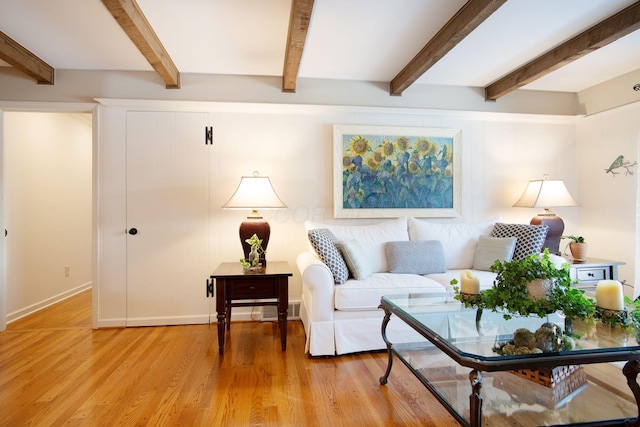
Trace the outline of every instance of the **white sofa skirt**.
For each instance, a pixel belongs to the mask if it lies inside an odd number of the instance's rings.
[[[309,312],[303,296],[300,312],[300,316],[304,326],[306,335],[306,344],[305,351],[314,356],[331,356],[351,353],[386,349],[386,344],[382,337],[382,323],[384,316],[384,311],[380,309],[368,311],[341,311],[337,310],[333,312],[334,320],[311,322]],[[387,336],[392,343],[417,342],[424,342],[425,338],[396,317],[392,316],[387,328]]]

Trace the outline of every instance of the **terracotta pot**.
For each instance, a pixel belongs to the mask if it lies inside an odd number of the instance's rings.
[[[571,242],[569,245],[570,252],[574,260],[579,261],[585,261],[586,259],[588,248],[588,243],[581,243]]]

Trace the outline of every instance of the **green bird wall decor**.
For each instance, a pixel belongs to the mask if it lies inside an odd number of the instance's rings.
[[[632,162],[630,161],[625,161],[623,155],[619,155],[609,167],[609,168],[605,169],[605,173],[611,173],[613,177],[621,172],[615,171],[622,168],[625,170],[624,175],[633,175],[632,167],[637,165],[637,161]]]

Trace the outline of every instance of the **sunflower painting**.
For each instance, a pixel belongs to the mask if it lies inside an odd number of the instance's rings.
[[[336,156],[340,155],[340,165],[335,162],[334,189],[341,196],[335,200],[334,213],[336,217],[384,217],[408,215],[417,216],[457,216],[458,189],[457,142],[459,132],[447,129],[387,128],[347,126],[335,126],[334,131],[334,143],[336,147]]]

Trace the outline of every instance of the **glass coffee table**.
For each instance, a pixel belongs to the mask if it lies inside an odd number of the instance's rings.
[[[543,323],[554,324],[564,330],[564,318],[554,313],[545,318],[535,317],[515,317],[506,321],[500,313],[465,307],[450,294],[414,294],[382,297],[381,305],[386,314],[382,324],[382,335],[387,345],[389,357],[387,369],[379,382],[384,385],[388,381],[395,354],[463,426],[525,426],[556,425],[605,426],[639,426],[638,417],[640,389],[635,379],[640,371],[640,345],[634,329],[613,326],[594,321],[573,321],[574,344],[571,350],[532,354],[502,355],[495,351],[513,339],[514,330],[522,328],[535,332]],[[389,326],[390,322],[397,322],[393,316],[412,327],[419,335],[410,342],[395,339],[396,328]]]

